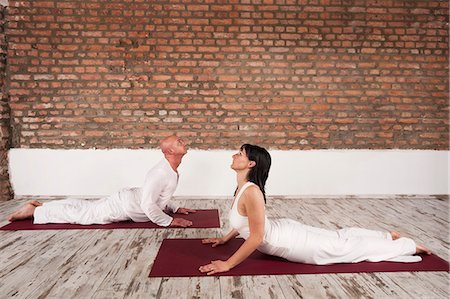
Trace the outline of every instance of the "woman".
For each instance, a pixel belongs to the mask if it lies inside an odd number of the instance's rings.
[[[225,243],[238,235],[246,240],[237,251],[226,261],[217,260],[200,267],[200,271],[209,275],[228,271],[243,261],[256,250],[267,254],[281,257],[293,262],[297,262],[321,265],[337,263],[354,263],[362,261],[369,261],[373,262],[386,261],[418,262],[422,259],[418,256],[412,256],[419,253],[432,254],[427,248],[416,244],[412,239],[400,237],[397,232],[384,232],[355,228],[347,228],[334,231],[308,226],[290,219],[268,219],[265,214],[265,186],[271,163],[271,158],[267,150],[258,146],[247,144],[243,144],[238,153],[233,156],[232,169],[236,171],[238,187],[237,187],[229,218],[232,229],[228,234],[221,238],[212,238],[201,240],[205,244],[210,244],[214,247]]]

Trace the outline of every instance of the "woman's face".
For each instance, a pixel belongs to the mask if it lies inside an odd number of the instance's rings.
[[[234,170],[240,170],[249,169],[250,167],[250,162],[251,162],[248,158],[244,149],[240,150],[239,151],[239,152],[233,155],[232,158],[233,159],[231,167]]]

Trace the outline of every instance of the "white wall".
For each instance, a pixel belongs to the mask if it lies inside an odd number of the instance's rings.
[[[399,150],[322,150],[300,151],[270,151],[272,158],[272,167],[267,185],[267,195],[330,195],[353,194],[357,195],[370,194],[449,194],[449,151]],[[16,195],[108,195],[123,187],[132,186],[140,186],[146,173],[163,155],[157,150],[60,150],[38,149],[11,149],[9,153],[10,177]],[[231,155],[236,151],[213,150],[209,151],[191,150],[185,157],[180,168],[181,174],[176,196],[220,196],[229,195],[235,190],[235,173],[230,169]]]

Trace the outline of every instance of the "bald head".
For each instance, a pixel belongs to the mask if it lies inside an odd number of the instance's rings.
[[[169,153],[170,149],[172,149],[174,145],[178,138],[176,135],[172,135],[165,138],[161,141],[159,146],[160,146],[161,151],[165,154]]]

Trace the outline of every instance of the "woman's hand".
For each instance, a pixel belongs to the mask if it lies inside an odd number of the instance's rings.
[[[230,267],[226,261],[218,260],[214,260],[216,261],[211,261],[211,263],[200,267],[199,270],[199,271],[203,273],[207,273],[207,275],[210,275],[228,271],[230,270]]]
[[[217,247],[215,246],[221,245],[227,243],[222,239],[224,238],[207,238],[202,240],[202,244],[212,244],[212,247]]]

